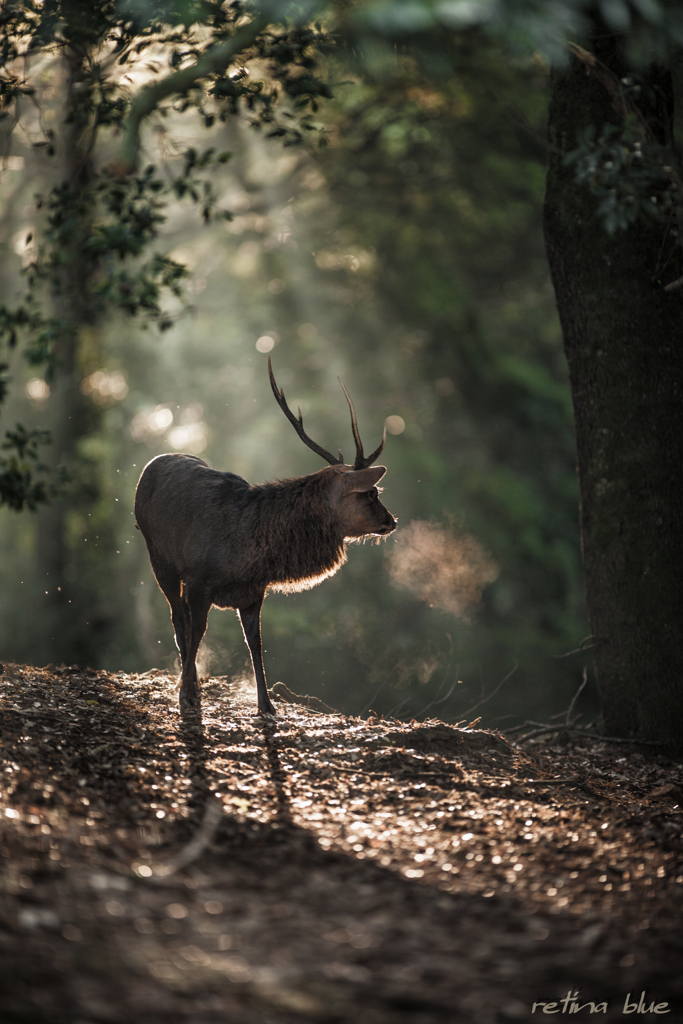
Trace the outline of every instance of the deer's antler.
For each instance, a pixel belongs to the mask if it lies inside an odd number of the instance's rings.
[[[356,449],[356,457],[354,465],[354,470],[364,469],[372,465],[384,449],[386,438],[386,426],[384,429],[382,441],[376,450],[368,457],[364,456],[363,448],[357,424],[355,409],[352,400],[340,378],[338,378],[348,403],[351,415],[352,430]]]
[[[339,457],[335,458],[332,454],[312,440],[304,431],[301,409],[298,409],[298,420],[289,408],[282,388],[278,389],[272,369],[270,356],[268,362],[268,368],[271,386],[275,397],[278,404],[288,419],[292,424],[298,435],[305,444],[332,465],[344,465],[344,459],[340,450]]]

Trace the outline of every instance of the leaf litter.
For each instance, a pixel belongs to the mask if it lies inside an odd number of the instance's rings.
[[[440,723],[352,718],[303,706],[283,687],[276,719],[257,716],[252,690],[213,676],[202,684],[202,713],[180,713],[175,680],[158,669],[138,676],[70,667],[4,665],[0,681],[0,716],[3,744],[0,786],[0,1019],[3,1024],[183,1024],[305,1024],[312,1021],[369,1024],[488,1024],[531,1019],[533,1004],[577,996],[554,1011],[590,1016],[590,1000],[603,1020],[622,1020],[625,996],[667,1003],[670,1022],[683,1020],[681,906],[683,902],[683,765],[649,749],[582,738],[541,736],[519,749],[497,732]]]

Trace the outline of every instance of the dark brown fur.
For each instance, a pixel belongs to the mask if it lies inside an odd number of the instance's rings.
[[[346,559],[346,542],[368,536],[385,536],[396,528],[395,520],[379,500],[376,484],[386,471],[383,466],[354,470],[350,466],[332,465],[308,476],[256,486],[231,473],[215,471],[199,458],[190,455],[162,455],[152,460],[141,473],[135,500],[136,522],[145,537],[154,574],[169,603],[182,666],[181,704],[196,705],[199,693],[195,661],[211,605],[237,610],[252,658],[257,684],[259,711],[275,713],[267,691],[261,653],[260,609],[268,589],[293,592],[310,588],[336,572]]]

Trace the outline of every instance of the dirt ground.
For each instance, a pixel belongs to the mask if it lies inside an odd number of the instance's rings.
[[[682,841],[683,767],[649,748],[564,736],[562,746],[540,736],[519,749],[499,734],[440,723],[348,718],[280,702],[277,720],[256,715],[252,689],[216,677],[204,682],[202,714],[180,715],[174,679],[158,670],[139,676],[84,669],[5,665],[0,681],[0,717],[3,747],[0,816],[0,1024],[309,1024],[313,1021],[364,1024],[492,1024],[574,1013],[573,1019],[683,1022]]]

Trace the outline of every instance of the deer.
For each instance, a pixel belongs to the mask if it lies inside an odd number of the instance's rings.
[[[275,400],[303,442],[330,465],[308,475],[253,486],[236,474],[213,469],[196,455],[174,453],[155,456],[142,471],[135,493],[135,523],[145,539],[154,576],[170,607],[172,624],[182,668],[179,699],[181,710],[198,709],[201,691],[195,662],[211,607],[236,610],[250,654],[256,683],[258,713],[271,716],[277,713],[268,693],[262,654],[261,609],[268,591],[292,593],[309,589],[335,574],[347,559],[347,544],[369,538],[384,539],[396,529],[397,521],[380,501],[378,483],[385,475],[387,467],[373,465],[386,444],[386,427],[379,447],[365,457],[353,403],[343,383],[339,380],[349,407],[356,452],[354,465],[345,464],[341,449],[337,458],[306,435],[300,407],[296,418],[289,408],[282,388],[277,387],[269,356],[268,373]]]

